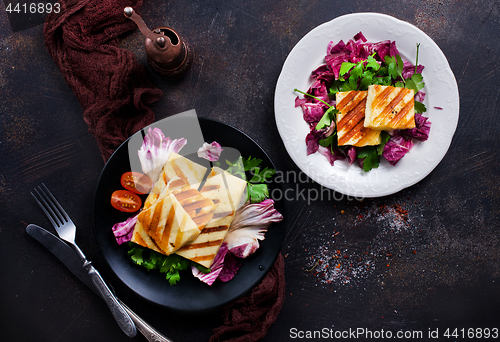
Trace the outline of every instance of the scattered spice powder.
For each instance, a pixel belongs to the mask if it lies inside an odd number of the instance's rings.
[[[317,249],[310,256],[310,264],[306,267],[306,271],[317,278],[319,282],[326,284],[357,286],[365,279],[369,277],[374,277],[378,264],[387,268],[391,267],[390,261],[395,256],[401,256],[401,254],[412,255],[416,254],[414,240],[418,228],[413,226],[406,203],[401,204],[362,206],[358,207],[359,213],[354,214],[354,220],[349,222],[350,226],[356,226],[363,223],[371,226],[378,231],[368,247],[361,250],[355,246],[351,247],[352,242],[337,242],[340,231],[334,231],[330,239]],[[335,244],[344,246],[342,248],[332,248]],[[341,210],[341,215],[345,214],[345,210]],[[386,272],[381,269],[376,273]],[[348,225],[344,229],[349,229]]]

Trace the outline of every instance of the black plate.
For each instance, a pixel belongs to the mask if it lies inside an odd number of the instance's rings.
[[[99,178],[94,201],[94,228],[96,240],[102,256],[119,279],[130,289],[146,300],[164,307],[182,311],[202,311],[222,306],[238,298],[246,293],[260,281],[270,269],[281,249],[285,233],[285,220],[271,225],[264,241],[260,242],[260,248],[251,256],[243,260],[243,264],[237,274],[231,281],[224,283],[218,280],[211,286],[201,282],[187,271],[181,274],[181,281],[175,285],[170,285],[163,274],[156,271],[149,271],[132,263],[127,254],[128,246],[116,244],[111,228],[116,222],[124,221],[129,215],[118,211],[111,207],[110,200],[112,192],[121,188],[120,181],[121,174],[132,169],[140,171],[137,167],[137,154],[147,127],[130,138],[117,149],[105,166]],[[188,139],[188,144],[179,152],[197,163],[204,161],[193,154],[201,145],[198,140],[203,139],[208,142],[216,141],[226,148],[221,156],[220,161],[225,161],[225,153],[230,151],[231,147],[237,149],[243,157],[253,156],[264,160],[262,165],[275,168],[267,154],[252,139],[242,132],[221,122],[196,117],[204,137]],[[168,118],[149,126],[159,128],[172,139],[184,137],[188,134],[184,129],[186,120],[177,122]],[[284,199],[276,202],[275,207],[285,217]],[[271,190],[280,191],[280,184],[269,184]],[[190,132],[196,132],[196,128],[190,128]]]

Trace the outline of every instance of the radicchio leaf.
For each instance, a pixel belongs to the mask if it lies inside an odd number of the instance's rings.
[[[210,161],[217,161],[219,158],[223,149],[222,148],[220,144],[215,141],[210,144],[206,143],[206,142],[198,149],[197,153],[198,157],[203,158]]]
[[[337,160],[341,160],[345,159],[345,157],[343,153],[339,150],[338,149],[334,149],[334,153],[332,153],[331,149],[328,147],[319,146],[318,148],[318,152],[322,155],[326,157],[330,164],[331,165],[333,166],[335,161]]]
[[[307,155],[313,154],[313,153],[317,152],[320,146],[319,141],[322,137],[322,132],[318,131],[313,128],[308,135],[307,135],[305,140],[306,142],[307,151]]]
[[[225,241],[221,246],[210,268],[212,270],[208,273],[204,273],[194,266],[192,266],[192,274],[203,282],[204,282],[211,286],[219,276],[224,266],[224,261],[225,257],[229,250]]]
[[[391,165],[395,166],[403,156],[410,151],[414,144],[412,139],[403,137],[399,132],[397,134],[393,135],[385,145],[382,155]]]
[[[153,129],[149,128],[142,145],[138,152],[143,172],[148,175],[154,184],[158,179],[162,169],[168,159],[171,152],[178,153],[182,147],[186,144],[186,139],[183,138],[172,140],[168,137],[165,137],[162,131],[158,128]]]
[[[218,278],[219,279],[224,282],[227,282],[231,280],[235,275],[239,269],[241,265],[241,262],[231,253],[227,253],[225,256],[224,260],[224,264]]]
[[[431,123],[428,119],[428,118],[419,113],[415,113],[415,128],[409,129],[407,129],[403,131],[406,136],[422,141],[426,141],[428,139],[431,125]]]
[[[136,215],[129,218],[125,221],[124,222],[116,223],[112,228],[113,233],[118,244],[120,245],[125,242],[129,242],[131,240],[134,230],[135,225],[137,220],[137,215]]]
[[[254,253],[258,249],[259,245],[258,240],[264,240],[267,230],[271,223],[281,221],[283,217],[274,207],[274,201],[271,199],[267,199],[259,203],[247,203],[236,211],[235,216],[232,222],[227,235],[224,241],[227,242],[229,250],[237,257],[241,258],[245,258]]]

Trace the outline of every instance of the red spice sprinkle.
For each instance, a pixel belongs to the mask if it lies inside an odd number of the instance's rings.
[[[416,250],[413,250],[412,253],[415,254],[417,253]]]
[[[348,255],[344,255],[344,258],[347,259],[348,257]]]

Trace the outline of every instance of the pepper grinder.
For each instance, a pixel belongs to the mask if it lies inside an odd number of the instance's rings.
[[[193,58],[191,50],[178,33],[171,28],[162,26],[156,28],[152,31],[148,29],[142,18],[134,11],[132,7],[126,7],[124,10],[124,15],[135,22],[145,37],[145,49],[147,56],[148,63],[153,70],[160,75],[168,79],[177,79],[182,77],[188,70],[191,66]]]

